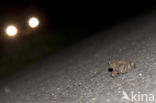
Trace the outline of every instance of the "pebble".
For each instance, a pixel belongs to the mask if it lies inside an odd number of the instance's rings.
[[[139,73],[139,76],[142,76],[142,73]]]
[[[97,100],[97,98],[92,98],[93,101]]]
[[[110,99],[105,100],[108,102],[110,102]]]

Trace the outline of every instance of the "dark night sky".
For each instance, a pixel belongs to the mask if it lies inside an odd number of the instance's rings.
[[[4,23],[4,19],[8,18],[10,19],[11,17],[18,20],[22,19],[27,16],[31,14],[36,13],[36,15],[44,16],[44,20],[46,18],[45,24],[46,24],[51,27],[65,28],[66,27],[73,27],[78,28],[76,27],[83,28],[92,28],[101,27],[99,26],[107,27],[107,26],[117,22],[128,18],[134,16],[139,13],[147,10],[153,7],[152,3],[140,2],[141,3],[133,2],[127,2],[123,3],[122,1],[114,2],[113,1],[100,3],[88,2],[66,2],[68,1],[61,2],[41,0],[40,1],[30,0],[20,0],[22,1],[16,0],[2,0],[0,4],[1,6],[1,19]]]
[[[151,3],[143,2],[130,2],[126,1],[126,2],[121,1],[115,2],[111,1],[97,2],[77,2],[57,1],[37,0],[4,0],[0,1],[0,13],[1,11],[0,20],[0,24],[1,30],[0,28],[1,35],[4,34],[4,27],[10,23],[20,25],[21,30],[25,30],[27,21],[30,16],[38,16],[41,22],[40,29],[38,30],[42,31],[43,29],[43,35],[45,31],[49,33],[56,31],[62,32],[64,36],[65,36],[73,41],[77,38],[84,38],[84,37],[92,35],[93,33],[102,29],[103,30],[108,28],[114,25],[128,20],[129,18],[134,17],[138,15],[143,12],[153,9],[155,5]],[[74,31],[74,36],[73,34]]]

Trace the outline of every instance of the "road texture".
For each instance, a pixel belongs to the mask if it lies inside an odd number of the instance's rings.
[[[133,19],[122,24],[117,25],[109,29],[99,33],[70,47],[60,52],[37,63],[27,67],[22,71],[14,75],[4,79],[0,81],[0,103],[156,103],[156,98],[152,98],[156,96],[156,12],[151,12],[143,15],[143,14]],[[123,58],[134,61],[137,68],[128,73],[115,78],[110,77],[110,73],[108,71],[108,61],[114,59],[118,59]],[[127,99],[121,97],[128,95]]]

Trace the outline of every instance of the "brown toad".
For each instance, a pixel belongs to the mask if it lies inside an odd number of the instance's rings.
[[[118,60],[113,60],[108,62],[109,66],[109,71],[111,72],[111,76],[114,77],[118,75],[119,75],[129,72],[133,69],[135,68],[135,66],[134,62],[130,61],[126,61],[125,59],[122,59]]]

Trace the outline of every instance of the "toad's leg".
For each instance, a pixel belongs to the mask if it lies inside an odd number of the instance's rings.
[[[118,73],[115,71],[114,70],[111,74],[112,78],[113,77],[117,76]]]
[[[119,74],[121,74],[125,73],[126,70],[124,69],[126,69],[125,66],[126,65],[121,64],[118,69]]]

